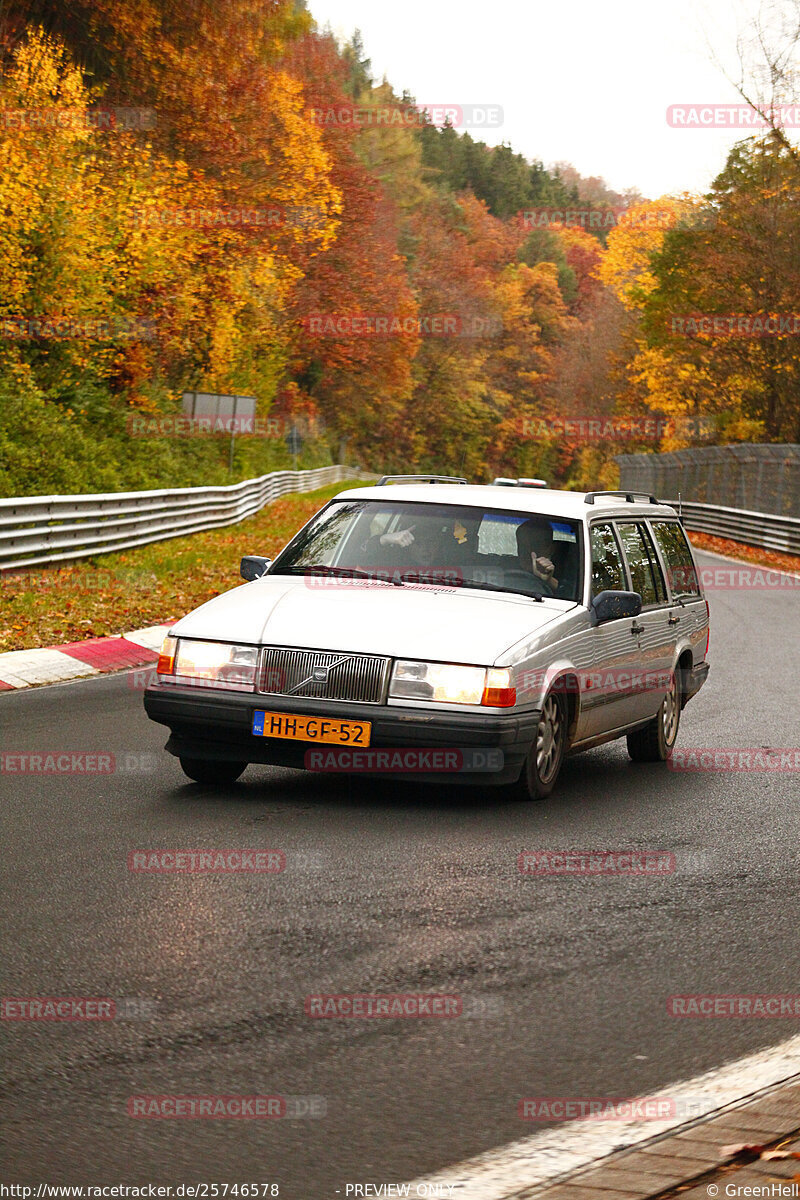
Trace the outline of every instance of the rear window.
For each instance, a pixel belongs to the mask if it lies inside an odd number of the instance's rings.
[[[652,526],[654,535],[666,564],[668,577],[673,597],[699,597],[701,593],[696,571],[689,546],[683,530],[677,521],[653,521]]]

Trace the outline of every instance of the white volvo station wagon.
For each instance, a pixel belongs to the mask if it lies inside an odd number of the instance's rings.
[[[191,779],[208,784],[231,784],[251,762],[318,770],[389,772],[423,781],[500,785],[524,799],[550,795],[565,756],[623,736],[635,761],[664,761],[676,740],[682,710],[708,675],[709,616],[691,551],[675,509],[648,496],[626,492],[569,492],[509,485],[485,486],[433,476],[400,476],[340,493],[307,523],[273,562],[253,555],[242,560],[240,573],[248,581],[208,602],[176,623],[163,644],[155,681],[144,693],[147,714],[171,730],[167,746]]]

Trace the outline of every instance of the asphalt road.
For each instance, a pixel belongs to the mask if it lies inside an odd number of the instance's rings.
[[[670,993],[800,992],[800,778],[797,773],[679,773],[629,762],[622,742],[568,760],[552,800],[537,805],[505,801],[495,794],[329,778],[255,766],[223,798],[185,780],[176,761],[161,751],[166,732],[148,721],[130,674],[0,696],[0,752],[74,751],[113,754],[128,768],[109,776],[2,776],[4,995],[136,998],[141,1016],[94,1023],[3,1022],[3,1182],[82,1184],[274,1181],[289,1200],[344,1197],[346,1184],[417,1178],[538,1129],[515,1115],[522,1096],[629,1096],[652,1092],[798,1032],[792,1020],[685,1020],[666,1015]],[[800,747],[800,590],[712,592],[711,677],[683,715],[680,747]],[[129,1095],[176,1094],[323,1096],[326,1116],[277,1120],[135,1120],[126,1114]],[[541,849],[660,849],[676,853],[675,874],[637,878],[530,878],[517,871],[519,851]],[[461,994],[474,1015],[448,1020],[312,1020],[303,1011],[309,993],[418,992]],[[287,853],[287,869],[279,875],[141,875],[126,868],[132,849],[201,847],[275,848]]]

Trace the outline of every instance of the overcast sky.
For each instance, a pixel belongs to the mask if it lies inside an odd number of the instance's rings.
[[[635,187],[651,199],[672,192],[705,190],[723,165],[728,148],[745,133],[721,129],[670,129],[665,112],[670,104],[736,103],[738,94],[714,64],[708,42],[731,70],[736,67],[735,36],[758,11],[759,0],[625,0],[483,0],[406,0],[400,5],[381,0],[309,0],[309,8],[321,27],[328,25],[339,38],[347,39],[359,28],[376,78],[386,76],[399,95],[406,88],[421,104],[498,105],[503,109],[502,124],[492,132],[476,134],[493,145],[505,141],[528,159],[571,162],[583,175],[601,175],[616,191]]]

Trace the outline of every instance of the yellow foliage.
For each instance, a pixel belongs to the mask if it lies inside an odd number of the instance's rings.
[[[649,269],[651,256],[660,249],[667,231],[699,209],[700,201],[696,198],[687,195],[680,197],[663,197],[655,201],[646,201],[627,209],[625,220],[609,233],[606,249],[598,269],[599,278],[628,309],[638,307],[642,299],[654,289],[657,281]]]

